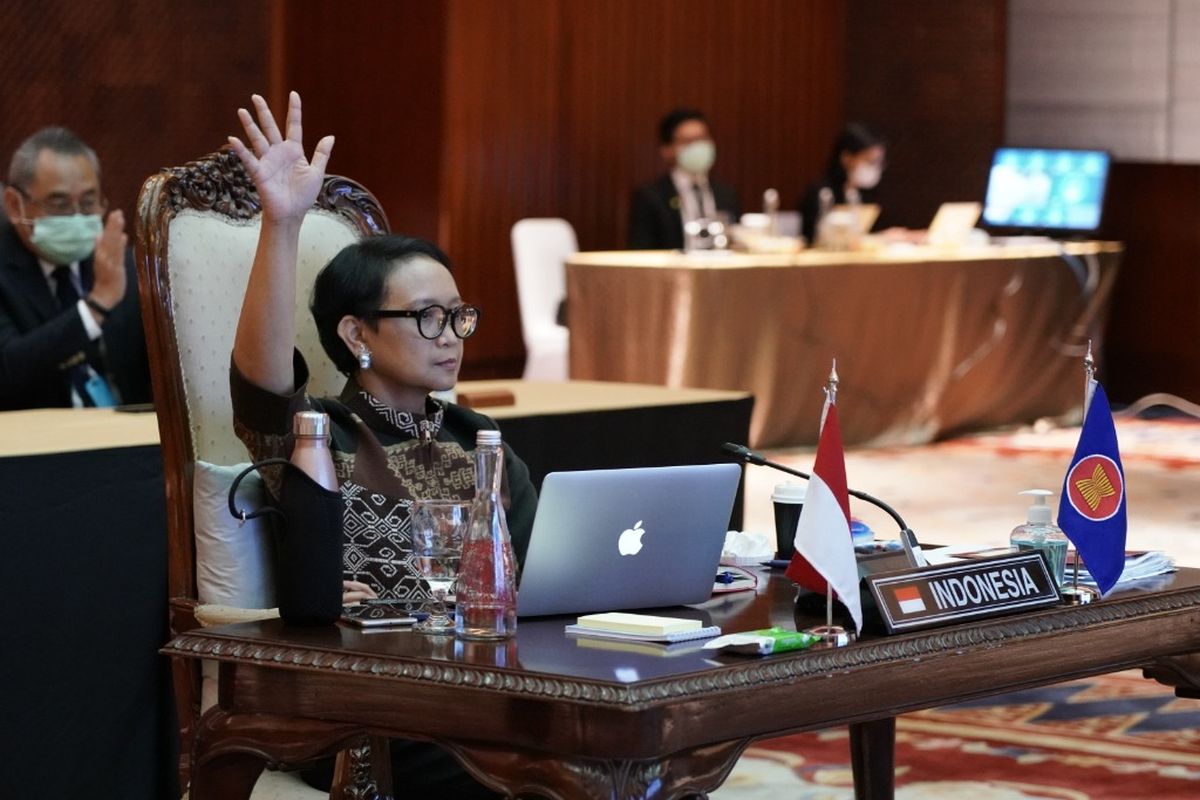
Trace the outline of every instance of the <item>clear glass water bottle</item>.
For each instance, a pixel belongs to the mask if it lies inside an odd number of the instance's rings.
[[[464,541],[456,593],[455,628],[458,637],[473,640],[496,640],[509,638],[516,633],[516,565],[501,499],[501,484],[503,469],[503,452],[499,430],[482,430],[477,433],[476,462],[476,493],[472,506],[469,530]]]

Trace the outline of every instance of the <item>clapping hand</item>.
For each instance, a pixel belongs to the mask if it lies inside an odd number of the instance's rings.
[[[103,307],[112,309],[124,299],[126,293],[127,277],[125,269],[125,255],[129,237],[124,230],[124,213],[118,209],[109,213],[102,231],[97,237],[94,255],[94,282],[90,296]]]
[[[302,143],[301,100],[299,94],[294,91],[289,94],[289,106],[286,121],[286,139],[281,133],[265,100],[257,94],[251,97],[258,119],[257,124],[247,109],[239,108],[238,115],[253,152],[237,137],[229,136],[229,141],[255,184],[262,204],[264,222],[300,221],[314,201],[321,186],[334,142],[334,136],[326,136],[319,141],[310,160],[306,159]]]

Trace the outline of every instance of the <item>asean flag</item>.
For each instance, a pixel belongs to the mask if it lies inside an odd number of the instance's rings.
[[[1123,571],[1127,525],[1124,477],[1112,415],[1103,387],[1092,381],[1092,399],[1088,407],[1077,448],[1065,478],[1059,507],[1058,524],[1074,545],[1102,594],[1106,594],[1118,581]]]
[[[795,551],[785,573],[788,578],[811,591],[825,593],[830,586],[850,612],[858,631],[862,630],[862,611],[858,585],[859,580],[850,529],[849,498],[847,490],[843,449],[835,404],[827,404],[817,449],[815,462],[794,541]]]

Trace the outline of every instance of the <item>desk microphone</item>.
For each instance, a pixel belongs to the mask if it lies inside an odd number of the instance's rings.
[[[887,503],[864,492],[848,488],[848,494],[874,505],[888,514],[896,523],[900,529],[900,540],[911,564],[916,567],[923,567],[929,565],[913,532],[906,524],[897,512]],[[743,445],[727,442],[722,445],[722,449],[734,455],[739,459],[747,463],[767,467],[811,481],[811,475],[767,459],[761,454]]]

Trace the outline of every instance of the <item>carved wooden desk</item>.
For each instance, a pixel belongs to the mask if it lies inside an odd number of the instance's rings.
[[[212,657],[222,661],[221,705],[204,718],[196,742],[192,800],[244,798],[265,763],[291,765],[372,734],[434,740],[452,750],[471,771],[496,789],[559,798],[669,798],[710,791],[722,782],[745,747],[755,739],[850,723],[858,797],[891,798],[894,716],[902,712],[1139,666],[1168,683],[1195,691],[1200,670],[1188,654],[1200,651],[1200,570],[1183,569],[1152,592],[1128,592],[1089,606],[1054,609],[929,632],[866,639],[838,651],[807,651],[762,659],[611,648],[564,637],[561,619],[522,621],[517,638],[506,645],[475,645],[406,632],[365,634],[351,628],[286,629],[278,621],[230,626],[181,635],[163,651],[180,658]],[[792,586],[774,575],[755,596],[727,595],[706,607],[714,622],[731,631],[793,623]]]

